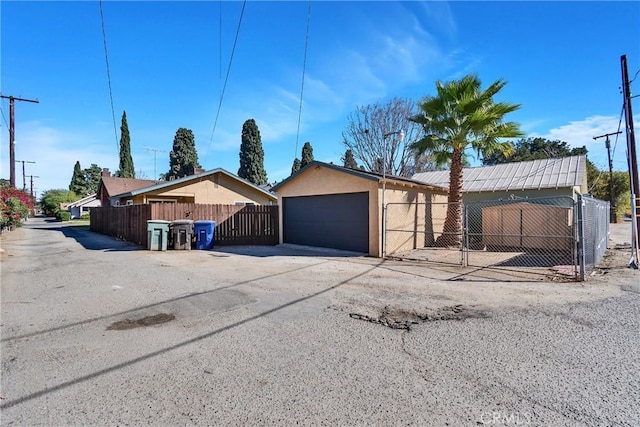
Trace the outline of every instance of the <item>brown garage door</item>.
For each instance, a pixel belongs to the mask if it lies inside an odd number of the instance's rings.
[[[287,243],[330,248],[369,253],[369,196],[368,192],[292,197],[283,197],[283,241]]]

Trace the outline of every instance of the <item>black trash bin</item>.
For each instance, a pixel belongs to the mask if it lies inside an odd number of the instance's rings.
[[[193,220],[176,220],[171,222],[171,228],[170,232],[172,240],[172,248],[175,250],[191,250],[192,246],[193,236]]]

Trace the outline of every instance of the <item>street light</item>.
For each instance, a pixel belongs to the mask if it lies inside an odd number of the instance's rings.
[[[388,137],[394,135],[398,135],[398,142],[402,142],[404,140],[405,134],[403,130],[401,130],[385,133],[383,135],[383,162],[382,201],[382,257],[384,258],[386,255],[386,207],[385,203],[386,183],[386,172],[387,150],[387,146],[386,142]]]

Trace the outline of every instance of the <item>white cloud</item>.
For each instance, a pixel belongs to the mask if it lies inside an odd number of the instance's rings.
[[[567,142],[572,147],[580,147],[585,146],[588,151],[589,159],[595,163],[599,168],[608,168],[608,163],[606,147],[604,138],[596,140],[593,139],[594,137],[618,131],[619,121],[619,117],[611,116],[594,115],[581,120],[571,121],[567,124],[551,129],[546,134],[531,133],[530,137],[542,137],[551,140],[559,140]],[[626,137],[624,131],[624,122],[620,130],[624,133],[616,136],[611,136],[612,151],[615,170],[624,169],[626,161]]]
[[[16,160],[35,161],[35,164],[25,164],[26,186],[30,188],[29,176],[34,174],[34,185],[38,196],[45,190],[62,188],[67,189],[77,160],[83,168],[89,167],[93,162],[101,167],[109,167],[113,172],[118,163],[118,150],[112,138],[112,134],[106,132],[104,140],[99,141],[95,139],[95,135],[84,131],[60,129],[35,121],[16,124],[17,133],[15,143]],[[16,186],[21,188],[23,184],[22,163],[16,163]],[[8,146],[3,139],[3,165],[8,162]],[[3,168],[3,177],[9,178],[9,171]]]
[[[552,140],[559,140],[567,142],[570,146],[575,147],[586,146],[588,150],[594,146],[601,146],[602,142],[592,139],[597,136],[617,131],[618,128],[619,118],[612,116],[603,116],[597,115],[588,117],[583,120],[570,121],[568,124],[555,128],[551,129],[544,135],[533,134],[530,136],[540,136]]]

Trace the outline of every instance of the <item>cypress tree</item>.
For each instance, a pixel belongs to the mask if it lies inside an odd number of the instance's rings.
[[[357,163],[354,157],[353,152],[351,149],[347,149],[342,160],[343,160],[343,166],[347,168],[356,169],[358,168]]]
[[[86,195],[86,183],[85,174],[81,167],[80,163],[78,160],[75,164],[73,173],[71,181],[69,186],[69,190],[77,195],[82,196]]]
[[[169,155],[170,161],[170,168],[164,178],[168,180],[172,178],[176,179],[193,174],[195,169],[201,167],[199,163],[195,145],[195,139],[193,133],[190,129],[183,128],[179,128],[174,138],[172,150]]]
[[[130,137],[126,115],[126,111],[123,111],[121,126],[120,151],[120,156],[118,176],[125,178],[135,178],[135,174],[133,161],[130,149]]]
[[[310,143],[309,142],[305,142],[302,149],[301,158],[301,163],[300,167],[302,168],[313,161],[314,160],[313,153],[313,149]]]
[[[295,158],[292,166],[291,175],[292,175],[300,170],[301,166],[301,162],[300,159],[296,158]]]
[[[86,190],[87,194],[97,193],[98,188],[101,177],[102,168],[95,164],[91,164],[91,166],[83,170],[84,177]]]
[[[248,119],[243,125],[241,139],[241,144],[239,156],[240,160],[240,166],[238,172],[238,176],[249,181],[256,185],[262,185],[267,183],[267,174],[264,168],[264,153],[261,142],[260,132],[254,119]]]

